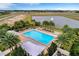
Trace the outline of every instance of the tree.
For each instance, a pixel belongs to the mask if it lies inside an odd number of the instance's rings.
[[[55,27],[55,26],[54,22],[50,21],[43,21],[42,26],[47,30],[53,32]]]
[[[64,39],[63,45],[62,43],[61,48],[66,49],[64,50],[70,51],[71,48],[76,38],[76,34],[75,36],[74,32],[67,32],[66,34],[65,32],[63,37],[64,37],[63,41]],[[63,35],[63,34],[62,33],[62,35]]]
[[[25,26],[29,26],[28,25],[25,21],[21,20],[14,23],[16,24],[13,25],[13,29],[15,29],[17,31],[22,30],[20,29],[27,27]]]
[[[12,28],[14,30],[18,31],[29,28],[34,27],[35,27],[35,22],[34,21],[30,21],[30,24],[29,21],[21,20],[16,22],[15,22]]]
[[[79,13],[79,11],[75,11],[75,13]]]
[[[0,29],[0,39],[4,37],[6,32],[7,32],[7,30],[3,28],[4,29]]]
[[[74,43],[70,51],[70,55],[75,56],[79,56],[79,40],[78,42],[75,42],[75,45]]]
[[[61,48],[66,49],[64,50],[70,51],[73,44],[77,38],[77,36],[74,30],[74,29],[71,28],[66,25],[67,26],[64,26],[63,30],[63,34],[61,34],[58,38],[59,40],[58,41],[60,42],[61,46]]]
[[[1,29],[0,30],[0,50],[3,51],[9,47],[5,45],[4,45],[2,41],[2,39],[4,39],[5,34],[7,31],[7,29],[3,28]]]
[[[77,36],[76,35],[76,39],[73,44],[70,51],[70,55],[75,56],[79,56],[79,29],[77,28],[75,28],[74,31]]]
[[[37,25],[35,26],[40,26],[42,24],[39,22],[34,23]]]
[[[13,34],[14,33],[7,33],[9,32],[5,33],[5,35],[3,37],[2,39],[1,37],[1,41],[2,43],[10,48],[14,47],[12,46],[17,46],[17,43],[21,41],[18,39],[18,36]],[[13,50],[13,49],[12,48],[12,50]]]
[[[79,36],[79,28],[75,28],[74,31],[77,36]]]
[[[40,26],[41,25],[40,22],[38,22],[34,20],[33,21],[35,24],[35,26]]]
[[[55,25],[53,21],[49,21],[50,26],[55,26]]]
[[[52,56],[55,51],[56,51],[57,47],[58,46],[54,43],[51,43],[51,45],[48,49],[48,55],[51,56]]]
[[[23,49],[22,49],[21,45],[20,47],[16,48],[10,53],[9,54],[9,55],[14,56],[25,56],[30,55]]]
[[[72,30],[68,25],[64,25],[63,30],[63,32],[67,32]]]
[[[43,25],[45,26],[50,24],[49,23],[48,21],[43,21]]]
[[[59,44],[63,44],[65,40],[64,35],[63,33],[63,35],[59,35],[58,38],[58,40],[57,40]]]
[[[0,24],[0,29],[4,29],[3,28],[7,30],[11,29],[11,27],[7,24],[2,24],[1,26]]]

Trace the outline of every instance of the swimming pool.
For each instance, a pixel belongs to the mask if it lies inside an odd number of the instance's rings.
[[[29,37],[37,41],[46,45],[48,45],[54,38],[54,36],[49,35],[35,30],[30,30],[32,31],[24,32],[23,34],[24,36]]]

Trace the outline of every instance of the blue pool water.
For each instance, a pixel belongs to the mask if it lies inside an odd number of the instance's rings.
[[[47,34],[45,34],[41,32],[34,30],[32,30],[24,33],[23,34],[24,36],[29,37],[37,41],[47,45],[48,43],[49,45],[49,41],[50,43],[52,39],[53,41],[54,37]]]

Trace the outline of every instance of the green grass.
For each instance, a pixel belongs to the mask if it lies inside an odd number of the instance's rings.
[[[7,16],[8,15],[0,15],[0,18],[3,18]]]

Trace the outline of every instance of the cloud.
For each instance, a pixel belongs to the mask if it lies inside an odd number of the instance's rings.
[[[29,3],[30,6],[39,5],[41,3]]]
[[[10,9],[12,5],[15,5],[11,3],[0,3],[0,10],[5,10]]]
[[[79,10],[79,8],[76,8],[72,7],[74,8],[68,7],[63,7],[61,8],[55,8],[54,10]],[[52,10],[54,9],[50,9]]]
[[[0,3],[0,10],[12,10],[19,9],[17,10],[24,9],[22,10],[26,9],[25,10],[27,9],[23,7],[19,7],[20,4],[16,3]],[[27,5],[33,6],[37,6],[41,3],[30,3]],[[11,8],[14,6],[15,6],[15,9]],[[18,7],[17,8],[17,6],[18,6]]]

